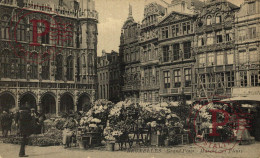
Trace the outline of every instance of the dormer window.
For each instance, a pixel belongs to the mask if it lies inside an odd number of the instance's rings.
[[[211,25],[212,23],[212,17],[210,16],[208,16],[206,20],[207,24],[207,25]]]
[[[216,23],[221,23],[222,21],[221,15],[218,14],[216,17]]]

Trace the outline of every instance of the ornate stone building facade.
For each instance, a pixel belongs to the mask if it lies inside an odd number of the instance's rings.
[[[240,8],[227,1],[217,0],[210,0],[206,2],[197,18],[195,28],[195,34],[194,41],[195,45],[194,50],[196,54],[195,77],[194,91],[193,92],[195,97],[202,98],[211,98],[216,95],[231,96],[231,89],[235,84],[235,66],[234,62],[235,46],[235,29],[234,27],[235,13]]]
[[[260,0],[251,0],[245,2],[241,7],[241,9],[237,12],[235,22],[235,45],[236,47],[235,54],[236,72],[235,70],[236,81],[236,85],[237,89],[235,91],[239,92],[243,89],[252,88],[259,88],[260,84],[260,59],[259,55],[260,49],[259,45],[260,43],[260,5]]]
[[[97,49],[97,33],[98,14],[95,8],[95,4],[94,0],[84,1],[79,2],[74,0],[54,0],[47,4],[41,4],[45,1],[36,0],[28,1],[6,0],[0,2],[1,33],[0,34],[0,54],[1,58],[0,63],[0,101],[1,109],[5,109],[22,106],[27,102],[33,107],[46,113],[57,114],[60,112],[68,112],[72,110],[82,110],[82,105],[95,101],[97,73],[96,69]],[[45,32],[48,28],[42,21],[49,20],[48,18],[52,18],[52,22],[56,20],[55,27],[51,25],[49,32]],[[56,54],[51,58],[45,58],[49,60],[43,60],[44,57],[51,55],[45,52],[55,48]],[[70,32],[69,39],[62,39],[63,35],[66,31]],[[42,20],[36,27],[33,20]],[[15,31],[13,39],[8,35]],[[11,23],[14,23],[16,27],[11,27]],[[51,39],[56,36],[60,40]],[[32,45],[31,41],[36,42],[36,45]],[[35,33],[38,35],[35,39]],[[25,49],[16,49],[22,47]],[[28,54],[27,52],[33,52]]]
[[[260,92],[260,8],[260,0],[246,0],[241,6],[239,11],[236,14],[235,23],[234,21],[235,29],[235,74],[236,80],[235,87],[231,90],[232,97],[244,97],[251,101],[249,107],[246,101],[242,102],[242,108],[248,113],[252,114],[253,118],[251,125],[252,129],[250,130],[250,134],[255,137],[255,140],[260,141],[260,108],[259,103],[254,100],[259,100]]]
[[[245,87],[246,89],[259,86],[259,20],[259,0],[246,0],[240,8],[226,0],[208,0],[204,2],[196,0],[172,0],[171,2],[163,1],[149,2],[144,9],[144,17],[140,25],[132,22],[136,30],[132,32],[139,32],[139,40],[134,42],[135,47],[138,47],[140,52],[140,59],[138,64],[140,65],[140,88],[135,88],[139,93],[140,102],[157,102],[177,100],[180,94],[185,94],[186,98],[193,100],[204,98],[207,99],[215,99],[211,96],[223,95],[226,97],[233,95],[233,91],[238,88]],[[132,28],[127,25],[131,16],[127,21],[123,28],[121,39],[120,52],[121,61],[122,66],[121,73],[126,75],[130,72],[127,68],[135,65],[137,63],[125,62],[130,58],[127,52],[127,48],[133,45],[131,42],[125,42],[126,38],[126,28]],[[127,82],[130,88],[136,85],[132,83],[132,78],[128,78],[123,85],[124,87]],[[139,79],[135,76],[134,79]]]
[[[121,76],[122,78],[120,82],[120,84],[122,88],[122,99],[131,99],[139,102],[140,90],[141,83],[140,70],[140,50],[139,46],[138,39],[140,32],[140,25],[136,22],[134,20],[132,14],[132,8],[133,7],[129,6],[129,13],[128,17],[123,26],[121,32],[119,51],[119,56]]]
[[[144,9],[144,17],[142,21],[141,30],[139,41],[141,61],[141,92],[140,96],[141,98],[141,102],[158,102],[159,100],[159,75],[160,77],[158,64],[159,62],[159,56],[158,33],[158,27],[156,27],[159,21],[165,16],[166,12],[166,8],[161,4],[155,3],[157,2],[154,2],[147,4]]]
[[[194,75],[195,56],[192,48],[194,48],[194,36],[195,32],[194,25],[196,18],[195,14],[184,14],[172,11],[169,15],[164,18],[158,25],[160,31],[159,42],[161,58],[160,63],[160,68],[161,76],[160,80],[162,81],[160,85],[160,96],[163,100],[174,101],[178,101],[180,94],[185,94],[187,100],[191,100],[192,96],[192,85],[194,84],[194,80],[192,78]]]
[[[97,73],[98,75],[98,98],[101,99],[105,99],[109,100],[113,102],[117,102],[120,101],[120,97],[121,97],[120,93],[121,89],[120,84],[120,70],[119,59],[119,55],[117,52],[113,51],[110,53],[106,53],[103,49],[102,54],[102,56],[98,57]]]

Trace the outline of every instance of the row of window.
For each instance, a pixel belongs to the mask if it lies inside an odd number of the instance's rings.
[[[144,86],[148,86],[157,85],[159,84],[159,71],[155,71],[157,70],[150,68],[152,67],[146,67],[148,68],[144,68]]]
[[[48,32],[38,37],[34,37],[33,33],[37,28],[37,32],[42,32],[46,31],[46,29],[45,25],[38,25],[37,27],[33,25],[32,21],[28,26],[27,28],[27,24],[23,21],[25,20],[20,20],[18,24],[17,25],[17,30],[13,30],[15,31],[13,34],[9,35],[10,17],[6,15],[5,15],[1,17],[1,26],[0,37],[3,39],[10,39],[10,37],[17,40],[18,41],[23,41],[30,42],[31,44],[35,43],[44,44],[50,44],[53,40],[52,44],[53,43],[60,46],[64,46],[73,47],[73,43],[74,33],[73,28],[70,23],[66,26],[59,24],[59,27],[56,28],[52,26],[50,30],[51,34]],[[16,37],[12,36],[16,35]],[[36,38],[38,39],[33,39]]]
[[[164,80],[164,88],[177,88],[181,87],[182,83],[182,75],[184,75],[184,86],[186,87],[190,87],[191,85],[191,77],[192,73],[190,68],[186,68],[182,74],[180,69],[174,70],[172,72],[172,76],[170,71],[165,71],[163,72]],[[172,87],[171,85],[172,82]]]
[[[146,92],[148,93],[144,93],[144,102],[152,102],[152,97],[153,99],[152,94],[152,92]],[[155,102],[158,102],[159,100],[159,93],[157,92],[154,93]]]
[[[240,85],[241,87],[245,87],[249,85],[252,86],[260,86],[260,71],[258,70],[254,70],[256,71],[251,71],[249,72],[245,71],[241,71],[240,74]]]
[[[126,53],[124,59],[125,62],[132,62],[140,60],[139,59],[139,55],[138,51],[136,52]]]
[[[120,88],[118,87],[120,86],[113,86],[106,84],[104,85],[100,85],[99,88],[99,98],[105,99],[109,99],[111,97],[115,97],[114,95],[119,93]]]
[[[108,72],[99,73],[99,76],[98,76],[100,80],[106,80],[111,79],[109,80],[118,79],[119,75],[119,71],[111,71],[108,75]]]
[[[41,74],[41,78],[45,80],[51,79],[50,78],[50,64],[49,60],[47,60],[41,64],[41,70],[39,70],[39,64],[37,63],[37,59],[34,57],[37,57],[37,53],[33,53],[28,56],[26,60],[33,61],[35,62],[25,62],[25,60],[26,59],[20,58],[25,56],[20,51],[19,56],[21,57],[16,56],[15,54],[8,51],[4,51],[0,54],[1,58],[0,62],[1,66],[1,77],[6,78],[12,78],[25,79],[28,77],[31,79],[39,79],[39,71]],[[62,80],[63,78],[63,74],[64,70],[63,57],[62,55],[58,55],[56,58],[56,74],[55,79],[58,80]],[[73,62],[73,58],[74,57],[70,56],[66,58],[66,79],[69,80],[73,80],[73,66],[74,68]],[[42,57],[44,58],[48,58],[48,54],[47,54]]]
[[[225,52],[220,52],[216,53],[210,52],[211,53],[204,54],[200,54],[198,57],[199,62],[198,63],[199,65],[197,66],[202,67],[209,66],[220,65],[218,66],[229,64],[234,64],[234,54],[233,52],[229,52],[223,53]],[[238,53],[238,63],[241,64],[249,63],[254,63],[259,62],[259,54],[257,50],[256,49],[252,49],[252,51],[249,51],[249,53],[244,50],[240,50],[242,51]]]
[[[248,28],[242,28],[238,30],[238,34],[237,37],[238,35],[238,40],[240,41],[244,41],[248,39],[256,39],[254,38],[258,37],[256,27],[252,27]]]
[[[211,45],[213,45],[215,43],[219,43],[231,41],[233,40],[233,36],[231,32],[232,31],[226,31],[226,33],[224,34],[220,31],[215,33],[217,34],[215,36],[214,33],[212,33],[206,34],[206,38],[204,35],[200,35],[198,38],[198,46]]]
[[[218,88],[223,88],[225,86],[229,87],[233,87],[235,84],[235,76],[233,71],[229,71],[231,72],[223,72],[211,74],[202,74],[198,76],[197,80],[199,80],[199,87],[202,88],[209,88],[213,89]]]
[[[213,24],[213,16],[209,15],[208,17],[207,15],[206,21],[206,25],[212,25]],[[219,14],[218,13],[215,17],[215,21],[214,22],[217,24],[222,22],[222,16]]]
[[[234,53],[232,52],[226,52],[228,53],[220,52],[216,53],[210,52],[211,53],[204,54],[200,54],[198,57],[198,62],[199,60],[198,64],[200,64],[197,66],[201,67],[210,66],[219,65],[234,64]]]
[[[176,43],[170,46],[166,45],[168,46],[163,46],[163,62],[176,61],[182,59],[182,58],[187,59],[191,58],[191,42],[189,41],[187,42],[182,43],[184,44]]]
[[[201,86],[206,86],[205,87],[214,89],[218,87],[222,87],[223,88],[225,86],[229,87],[233,87],[235,84],[235,76],[233,71],[229,72],[224,72],[212,74],[205,74],[199,75],[199,77],[198,79],[200,84],[200,88],[204,88]],[[258,70],[253,70],[249,72],[245,71],[240,71],[239,74],[239,83],[238,83],[241,87],[254,86],[260,86],[260,71]]]
[[[190,22],[184,22],[182,23],[176,24],[169,26],[161,28],[161,36],[162,34],[161,38],[164,39],[175,37],[182,35],[184,35],[188,34],[193,33],[194,29],[193,28],[193,24]]]
[[[146,62],[145,61],[153,60],[157,59],[158,55],[158,47],[157,49],[154,45],[152,49],[152,45],[150,44],[146,46],[145,45],[144,50],[142,56],[142,58],[143,56],[142,61]]]

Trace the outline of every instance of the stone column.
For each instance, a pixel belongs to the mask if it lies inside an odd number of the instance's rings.
[[[20,97],[17,93],[16,95],[15,102],[15,107],[18,108],[19,106],[19,101]]]
[[[75,96],[74,103],[74,111],[77,111],[77,108],[78,98],[79,97]]]
[[[60,96],[57,95],[56,102],[56,116],[58,116],[60,108]]]

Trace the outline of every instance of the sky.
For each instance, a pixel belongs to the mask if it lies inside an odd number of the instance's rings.
[[[121,29],[128,16],[129,8],[129,3],[132,7],[132,9],[134,20],[137,22],[141,22],[143,18],[144,7],[147,2],[144,2],[147,0],[95,0],[96,4],[96,9],[99,13],[98,33],[98,48],[97,53],[99,57],[102,53],[102,50],[105,50],[107,52],[111,52],[111,50],[117,51],[117,53],[119,49],[120,39]],[[227,0],[236,5],[239,6],[244,2],[244,0]]]

